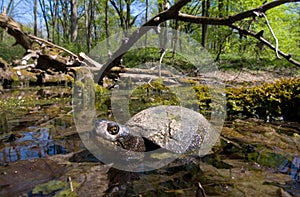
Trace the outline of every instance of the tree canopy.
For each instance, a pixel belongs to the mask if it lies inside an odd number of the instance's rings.
[[[151,28],[160,26],[172,28],[186,33],[199,42],[213,55],[216,61],[222,61],[228,59],[242,58],[246,61],[258,63],[264,59],[275,59],[283,58],[294,65],[300,66],[300,40],[299,36],[300,30],[300,5],[298,0],[277,0],[273,1],[251,0],[244,1],[206,0],[199,1],[189,0],[177,0],[173,1],[161,0],[104,0],[100,1],[90,0],[45,0],[23,1],[11,0],[7,1],[1,0],[0,8],[5,15],[12,16],[23,24],[23,29],[37,37],[45,38],[55,44],[66,48],[76,54],[82,51],[88,53],[98,42],[107,38],[121,29],[127,41],[123,43],[117,51],[108,51],[112,59],[103,66],[101,72],[105,75],[114,66],[119,65],[122,55],[118,50],[126,51],[142,36]],[[27,50],[30,44],[17,35],[17,44],[21,44]],[[32,13],[22,18],[20,14],[21,5]],[[2,21],[1,39],[2,47],[5,42],[4,36],[5,26]],[[15,37],[16,32],[7,32]],[[107,41],[108,50],[111,44]]]

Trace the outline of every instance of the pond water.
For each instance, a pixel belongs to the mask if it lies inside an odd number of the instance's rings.
[[[16,140],[12,139],[15,138],[13,134],[8,138],[12,138],[3,144],[5,147],[1,150],[0,155],[0,161],[6,163],[12,162],[20,160],[24,160],[36,158],[41,158],[47,155],[63,154],[67,153],[67,149],[64,147],[64,141],[62,145],[57,144],[60,142],[55,142],[49,132],[49,128],[42,128],[38,131],[34,131],[20,132],[18,133],[23,136]],[[8,141],[14,141],[13,143]]]
[[[86,151],[77,133],[73,119],[71,101],[72,90],[68,87],[46,87],[35,89],[7,90],[0,97],[0,196],[51,196],[55,195],[60,196],[187,196],[200,196],[204,193],[208,196],[300,196],[300,124],[293,122],[280,122],[268,123],[257,119],[233,120],[225,124],[219,141],[214,147],[212,152],[204,157],[198,158],[181,158],[160,169],[145,173],[133,173],[120,171],[102,163]],[[102,105],[100,115],[109,117],[110,112],[103,113],[103,109],[109,111],[109,106],[102,107],[105,102],[101,101]]]
[[[66,154],[81,149],[83,146],[78,136],[65,136],[76,132],[71,115],[67,115],[66,111],[71,110],[71,106],[68,107],[70,98],[70,89],[65,87],[54,88],[44,87],[46,88],[15,90],[7,90],[4,94],[0,95],[3,109],[0,113],[1,125],[0,132],[0,163],[6,163],[15,162],[21,160],[27,160],[37,158],[41,158],[58,154]],[[49,99],[45,97],[51,97]]]

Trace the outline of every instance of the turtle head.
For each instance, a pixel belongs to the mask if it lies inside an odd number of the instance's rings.
[[[96,120],[95,123],[94,127],[95,133],[96,135],[101,137],[107,140],[114,142],[120,140],[125,137],[129,134],[128,130],[125,126],[112,121],[107,120],[103,120],[99,119],[101,120]]]

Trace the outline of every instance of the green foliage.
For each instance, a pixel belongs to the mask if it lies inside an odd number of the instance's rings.
[[[80,43],[76,42],[74,43],[68,42],[65,43],[64,42],[62,46],[74,53],[77,54],[80,52],[84,52],[86,53],[87,51],[85,47]]]
[[[265,58],[260,57],[256,56],[241,56],[237,54],[233,53],[227,54],[225,54],[221,55],[221,59],[219,63],[219,69],[224,70],[229,70],[238,71],[242,69],[246,69],[254,71],[262,70],[266,70],[281,71],[281,70],[287,73],[290,71],[295,70],[297,73],[296,69],[291,68],[291,67],[290,63],[283,59],[277,59],[276,57],[270,58],[265,57]]]
[[[160,49],[156,48],[150,48],[152,47],[147,48],[143,48],[136,50],[131,50],[123,56],[123,64],[127,66],[128,67],[135,67],[142,64],[147,63],[153,62],[153,63],[152,67],[158,64],[160,60],[161,54]],[[179,70],[183,70],[187,71],[191,69],[195,69],[195,67],[187,60],[178,54],[174,54],[170,51],[167,51],[163,58],[163,59],[162,63],[165,65],[169,65],[178,69]]]
[[[299,121],[300,113],[300,79],[284,79],[271,83],[267,83],[263,85],[255,87],[228,88],[227,89],[227,106],[228,114],[230,118],[239,116],[241,115],[247,117],[258,117],[267,120],[280,117],[286,120],[295,121]]]
[[[155,48],[140,48],[142,49],[135,50],[131,50],[127,53],[124,55],[123,59],[124,65],[125,65],[129,67],[134,67],[140,64],[142,64],[146,62],[157,62],[159,61],[160,55],[159,49]]]
[[[3,38],[3,43],[1,40],[0,43],[0,57],[7,61],[7,62],[11,62],[13,60],[20,58],[25,54],[25,50],[19,45],[13,46],[15,43],[15,42],[14,38],[10,36],[5,33],[4,33]],[[3,33],[2,30],[3,29],[0,29],[0,33],[1,34]],[[1,36],[0,34],[0,38],[1,38]]]
[[[87,38],[86,19],[84,16],[78,18],[78,37],[75,43],[70,43],[70,17],[65,18],[68,21],[59,20],[57,21],[59,29],[53,30],[51,15],[47,15],[50,32],[51,37],[53,35],[51,31],[55,31],[52,41],[57,44],[65,47],[76,54],[82,51],[88,54],[87,44],[87,40],[91,41],[93,50],[99,41],[104,39],[115,33],[119,33],[122,28],[120,18],[113,6],[109,3],[107,20],[109,25],[108,32],[106,32],[105,13],[106,1],[99,1],[92,6],[93,17],[92,21],[89,21],[91,30],[90,38]],[[242,35],[228,27],[224,26],[208,26],[206,49],[215,56],[221,54],[221,62],[226,62],[226,67],[237,66],[227,61],[229,56],[240,57],[241,66],[255,67],[260,64],[262,60],[268,59],[275,60],[275,52],[265,47],[260,47],[260,43],[256,39]],[[299,4],[295,3],[289,3],[271,9],[266,12],[267,17],[274,32],[279,41],[279,49],[284,52],[292,54],[293,58],[300,60],[300,38],[299,36],[300,30],[298,22],[300,18],[299,9]],[[259,0],[239,0],[235,1],[210,1],[210,7],[208,11],[208,16],[214,18],[231,16],[263,5],[267,1]],[[133,67],[148,62],[158,62],[161,56],[160,49],[156,48],[145,48],[147,49],[132,50],[126,53],[124,57],[124,65],[128,67]],[[275,46],[275,41],[267,25],[264,17],[256,17],[255,20],[252,18],[247,18],[234,24],[244,29],[248,29],[256,33],[264,30],[264,37]],[[202,39],[202,25],[183,22],[168,21],[167,26],[184,32],[195,40],[201,43]],[[24,54],[20,46],[10,47],[14,42],[12,38],[6,35],[3,43],[0,43],[0,54],[5,60],[9,61]],[[167,65],[171,65],[179,70],[183,70],[188,72],[195,68],[188,61],[177,54],[175,56],[168,50],[162,62]],[[127,16],[126,9],[126,2],[131,6],[131,13],[129,18],[133,19],[137,15],[136,10],[145,8],[145,0],[131,2],[122,0],[120,11]],[[203,14],[202,2],[194,0],[182,8],[183,13],[199,16]],[[158,13],[158,3],[164,1],[149,1],[148,12],[148,20]],[[144,23],[144,12],[140,12],[134,24],[131,25],[134,27],[139,26]],[[78,13],[84,12],[85,1],[80,0],[78,2]],[[262,61],[262,66],[273,64],[284,66],[290,63],[284,63]],[[70,9],[70,4],[61,4],[59,2],[59,9]],[[114,46],[112,40],[110,44],[110,52],[115,51],[120,45]],[[51,5],[46,2],[45,9],[47,13],[50,13]],[[25,32],[29,31],[32,32],[32,28],[28,25],[23,27]],[[65,10],[68,14],[70,10]]]
[[[276,58],[275,52],[265,46],[261,47],[259,42],[254,38],[241,35],[237,31],[233,31],[227,27],[219,27],[211,26],[208,31],[207,48],[211,53],[216,54],[221,50],[225,57],[229,55],[234,56],[241,57],[241,60],[246,59],[251,59],[251,61],[258,62],[262,59],[268,59],[272,60]],[[299,45],[300,41],[299,36],[299,24],[297,27],[297,22],[300,18],[299,11],[299,5],[293,3],[287,4],[276,7],[266,12],[266,15],[275,34],[279,42],[279,49],[289,54],[292,54],[293,58],[300,60],[300,51]],[[251,0],[247,1],[226,2],[223,6],[223,10],[219,10],[218,4],[212,3],[210,10],[210,16],[219,17],[220,13],[224,16],[237,14],[237,13],[261,6],[266,1],[256,1]],[[271,44],[275,45],[275,40],[270,31],[267,25],[265,17],[256,17],[254,21],[252,18],[242,20],[235,24],[244,29],[248,29],[255,33],[257,33],[264,29],[263,37],[267,39]],[[201,38],[201,32],[197,30],[192,34],[196,37]],[[288,63],[284,63],[284,65],[291,65]],[[232,34],[228,36],[231,30]],[[270,64],[265,64],[269,66],[272,62],[271,61]],[[221,56],[222,61],[224,56]],[[255,67],[255,64],[251,65]]]

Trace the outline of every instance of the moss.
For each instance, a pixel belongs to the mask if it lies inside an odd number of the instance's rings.
[[[15,72],[11,74],[11,79],[14,83],[19,82],[19,78],[17,74]]]
[[[299,121],[300,113],[300,79],[282,79],[272,83],[267,83],[262,85],[250,87],[249,86],[231,87],[226,88],[227,102],[226,107],[228,119],[234,119],[238,117],[257,117],[266,120],[272,120],[278,118],[283,118],[284,120]],[[144,84],[138,87],[131,92],[125,93],[130,95],[129,105],[131,114],[134,114],[142,110],[152,106],[163,105],[179,105],[193,109],[198,111],[206,116],[210,116],[212,111],[219,109],[223,111],[226,109],[220,108],[223,102],[218,100],[218,95],[224,90],[217,90],[210,88],[206,85],[197,85],[189,87],[179,88],[166,86],[162,81],[162,79],[158,79],[148,84]],[[101,86],[96,86],[96,94],[99,101],[96,107],[102,110],[109,110],[110,107],[109,92]],[[100,105],[107,104],[104,108]]]
[[[230,118],[234,118],[238,116],[242,115],[246,117],[258,117],[262,119],[268,120],[280,117],[286,120],[295,121],[299,120],[300,114],[300,110],[299,106],[300,102],[300,79],[282,79],[272,83],[268,83],[258,86],[252,87],[226,88],[227,98],[227,104],[228,114]]]
[[[248,160],[259,163],[261,165],[266,167],[279,168],[280,165],[287,159],[286,156],[281,155],[276,153],[274,153],[274,151],[266,149],[263,145],[263,147],[257,148],[257,151],[250,153],[247,154],[248,158]]]
[[[64,81],[66,81],[66,83],[70,83],[73,84],[74,82],[74,78],[71,76],[67,74],[65,75],[64,76]]]
[[[130,106],[130,110],[131,114],[134,114],[142,110],[152,106],[165,105],[177,105],[181,104],[179,99],[176,95],[170,88],[163,84],[162,79],[158,79],[154,81],[153,81],[149,84],[144,84],[140,86],[133,91],[131,95]]]
[[[60,190],[68,187],[67,183],[65,182],[60,181],[56,180],[52,180],[52,181],[42,184],[38,185],[34,188],[32,192],[34,193],[43,192],[43,194],[48,194],[52,192],[53,191]]]
[[[69,197],[76,197],[78,196],[75,192],[70,190],[69,185],[69,183],[60,181],[58,180],[53,180],[46,183],[42,184],[36,186],[32,191],[33,194],[38,194],[42,193],[42,195],[46,195],[60,197],[68,196]],[[73,189],[79,187],[79,184],[73,181],[72,182]]]
[[[104,87],[97,84],[94,85],[95,89],[95,92],[96,96],[105,95],[109,94],[109,91],[105,88]]]
[[[47,88],[42,89],[39,87],[34,87],[36,88],[26,89],[22,90],[22,89],[10,92],[10,96],[4,99],[0,100],[0,107],[1,111],[7,114],[9,119],[16,119],[17,117],[25,115],[29,113],[35,112],[39,106],[44,106],[55,105],[62,106],[67,109],[71,107],[67,104],[71,102],[70,93],[70,88],[60,88],[56,87],[51,89]],[[39,110],[38,113],[46,113],[48,112]],[[48,115],[53,115],[49,110]]]
[[[95,106],[97,113],[98,111],[97,117],[106,118],[108,117],[110,112],[111,106],[110,93],[108,90],[101,86],[97,84],[95,84]]]

